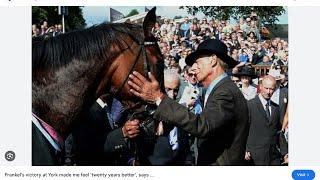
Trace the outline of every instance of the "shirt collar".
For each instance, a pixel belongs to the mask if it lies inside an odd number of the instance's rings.
[[[222,74],[216,78],[216,79],[212,81],[207,89],[205,96],[205,105],[207,100],[207,99],[214,87],[224,78],[228,76],[226,73],[224,73]]]
[[[265,107],[268,101],[260,94],[259,93],[259,98],[264,107]]]

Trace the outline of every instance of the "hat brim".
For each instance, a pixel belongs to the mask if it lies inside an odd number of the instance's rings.
[[[248,76],[252,78],[253,79],[258,77],[259,76],[255,74],[243,73],[239,72],[241,73],[232,74],[232,76],[238,77],[243,76]]]
[[[202,56],[208,55],[209,56],[215,54],[217,56],[228,65],[229,68],[233,68],[239,63],[236,61],[231,57],[227,55],[225,55],[218,53],[215,51],[210,50],[206,49],[200,49],[202,50],[197,50],[194,52],[193,52],[186,57],[185,62],[188,66],[192,66],[199,57]]]

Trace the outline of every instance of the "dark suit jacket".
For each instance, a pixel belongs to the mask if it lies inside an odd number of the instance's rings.
[[[104,144],[108,134],[112,131],[111,127],[109,124],[107,115],[105,110],[101,108],[101,107],[96,101],[90,109],[87,118],[84,118],[83,120],[76,124],[72,132],[73,136],[74,147],[73,147],[76,159],[76,165],[112,165],[113,163],[105,156],[104,149]]]
[[[249,117],[250,123],[250,127],[248,139],[247,144],[247,151],[250,152],[255,165],[270,165],[271,162],[276,159],[279,159],[279,153],[277,149],[278,142],[278,135],[277,133],[280,129],[280,119],[279,106],[271,101],[271,120],[269,121],[263,106],[257,94],[255,98],[248,101]]]
[[[36,126],[32,123],[32,165],[35,166],[42,166],[57,165],[61,165],[61,160],[55,149],[52,146],[45,137]]]
[[[230,79],[230,77],[226,77],[218,83],[209,95],[206,106],[203,110],[202,114],[197,116],[190,112],[188,112],[188,109],[167,97],[163,99],[155,113],[155,118],[166,122],[170,122],[194,136],[199,137],[198,146],[198,165],[240,165],[244,164],[244,156],[248,131],[248,110],[246,101],[242,94],[235,84]]]

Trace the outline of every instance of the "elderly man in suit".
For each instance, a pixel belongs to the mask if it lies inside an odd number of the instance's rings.
[[[191,112],[185,107],[170,99],[161,92],[159,84],[150,72],[149,75],[150,81],[137,72],[133,72],[130,76],[130,81],[127,83],[132,87],[131,92],[137,96],[148,102],[152,102],[156,103],[158,107],[154,115],[156,119],[159,119],[165,122],[174,124],[176,126],[199,138],[198,145],[198,154],[197,165],[242,165],[244,160],[243,155],[245,151],[246,142],[248,134],[248,114],[247,103],[240,91],[227,75],[225,71],[228,67],[232,68],[238,63],[227,55],[227,47],[223,42],[213,39],[207,39],[201,43],[196,51],[187,56],[186,60],[186,64],[192,66],[198,80],[207,89],[204,102],[204,108],[201,114],[196,115]]]
[[[180,129],[169,124],[164,123],[160,121],[156,129],[156,136],[152,150],[151,154],[147,157],[151,165],[184,165],[187,159],[186,159],[189,152],[189,148],[187,139],[187,135]],[[164,85],[167,96],[175,101],[179,90],[180,79],[177,71],[173,69],[166,69],[164,72]]]
[[[280,165],[280,154],[277,148],[279,143],[278,140],[278,132],[281,128],[280,123],[280,119],[279,106],[270,100],[272,96],[276,87],[276,81],[274,77],[268,75],[263,78],[261,86],[261,90],[260,94],[253,99],[248,101],[249,117],[250,123],[250,127],[247,145],[247,151],[245,155],[245,160],[253,160],[254,165]]]

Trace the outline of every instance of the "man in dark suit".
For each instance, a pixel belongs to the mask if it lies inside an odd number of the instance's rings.
[[[76,165],[129,165],[129,160],[133,157],[132,153],[128,150],[127,143],[129,139],[134,138],[139,134],[139,122],[136,120],[127,120],[126,117],[122,117],[120,113],[122,109],[120,102],[113,98],[107,95],[102,95],[90,108],[87,118],[75,125],[72,133],[73,137],[73,145],[72,150],[75,156]]]
[[[254,165],[280,165],[280,154],[277,148],[279,143],[278,140],[278,131],[281,129],[280,124],[280,117],[279,106],[275,103],[270,100],[273,94],[276,87],[276,81],[274,77],[268,75],[263,78],[261,86],[260,85],[261,90],[260,94],[255,97],[255,98],[248,101],[250,127],[247,145],[247,151],[245,155],[245,160],[253,160]]]
[[[166,96],[161,92],[159,84],[151,73],[148,74],[151,82],[140,74],[135,72],[129,76],[131,80],[127,83],[132,87],[131,92],[137,96],[148,102],[152,102],[157,103],[158,107],[154,115],[155,118],[174,125],[199,138],[198,145],[198,154],[197,165],[240,165],[244,164],[243,154],[245,153],[246,142],[248,134],[248,113],[247,104],[242,94],[235,84],[230,79],[225,72],[228,67],[233,68],[238,63],[227,55],[227,47],[223,42],[213,39],[208,39],[199,44],[198,49],[186,57],[186,64],[192,66],[198,80],[204,87],[208,87],[205,95],[204,108],[200,115],[196,115],[191,112],[185,107],[179,104]]]

